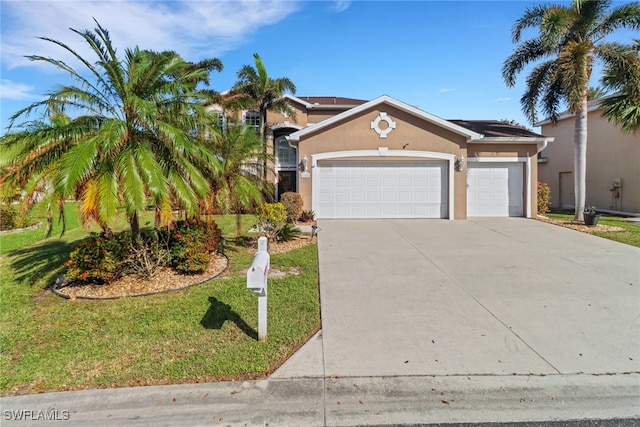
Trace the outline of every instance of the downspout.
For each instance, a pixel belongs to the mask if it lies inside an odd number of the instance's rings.
[[[549,142],[553,142],[555,138],[553,137],[549,137],[538,143],[537,145],[536,158],[536,162],[538,154],[542,151],[547,147]],[[528,218],[533,218],[533,211],[531,205],[531,190],[532,192],[531,185],[534,183],[529,183],[529,186],[527,190],[527,201],[528,199],[527,207],[527,211]],[[528,158],[527,163],[528,174],[530,174],[530,158]],[[530,179],[530,177],[527,177],[528,182]],[[536,191],[537,193],[537,186]]]
[[[552,142],[556,139],[553,137],[548,137],[550,138],[545,138],[543,142],[537,144],[537,150],[536,155],[540,153],[542,151],[547,148],[549,142]]]

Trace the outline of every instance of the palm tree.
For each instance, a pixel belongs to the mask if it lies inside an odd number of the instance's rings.
[[[49,121],[33,121],[24,125],[25,130],[21,132],[13,132],[6,135],[2,138],[2,160],[0,160],[0,183],[2,190],[2,199],[13,198],[18,191],[22,194],[21,210],[24,215],[38,200],[46,204],[47,220],[46,236],[51,234],[53,222],[53,205],[58,206],[63,233],[65,228],[63,209],[64,203],[64,195],[57,192],[53,182],[60,165],[60,156],[71,146],[71,140],[67,138],[52,138],[46,136],[65,131],[70,132],[74,127],[90,125],[79,120],[74,122],[66,115],[56,111],[53,105]]]
[[[264,181],[255,163],[262,157],[262,143],[252,127],[245,126],[231,126],[224,129],[220,138],[213,140],[213,149],[222,161],[220,171],[214,181],[214,203],[218,209],[226,213],[236,212],[236,226],[237,236],[241,236],[241,215],[244,209],[250,209],[263,202],[263,195],[262,188]]]
[[[272,111],[286,113],[292,113],[293,109],[287,101],[281,97],[287,92],[295,93],[296,89],[294,83],[289,79],[285,77],[277,78],[270,78],[260,56],[254,52],[255,67],[248,65],[244,65],[237,73],[238,82],[234,86],[231,91],[232,94],[241,94],[246,102],[239,102],[239,105],[244,105],[257,110],[259,114],[260,118],[259,128],[260,138],[263,143],[263,177],[266,178],[267,169],[266,166],[266,141],[267,111]]]
[[[640,4],[636,2],[625,4],[609,10],[611,0],[575,0],[569,5],[538,5],[527,9],[522,17],[516,21],[512,29],[513,43],[520,43],[502,66],[502,75],[509,88],[515,85],[516,77],[528,64],[537,63],[527,78],[527,88],[521,99],[522,110],[532,123],[537,122],[537,110],[539,105],[552,122],[557,122],[561,106],[565,103],[576,117],[574,142],[575,220],[582,220],[585,203],[586,185],[587,114],[588,86],[595,58],[599,58],[608,63],[610,59],[600,53],[609,46],[602,39],[620,28],[640,29]],[[530,28],[536,28],[538,33],[536,37],[520,42],[523,31]]]
[[[594,87],[590,86],[588,89],[587,95],[588,101],[590,101],[598,99],[603,97],[607,95],[606,91],[601,87],[600,86]]]
[[[151,198],[162,221],[170,220],[173,208],[180,208],[192,216],[197,213],[200,199],[209,194],[210,186],[204,174],[219,166],[219,160],[193,135],[194,131],[208,125],[208,116],[201,102],[202,95],[196,92],[196,85],[208,83],[210,71],[222,69],[218,60],[207,60],[197,64],[187,62],[174,52],[156,52],[135,48],[126,50],[122,59],[118,56],[107,31],[96,21],[96,30],[72,31],[83,38],[98,59],[94,62],[83,57],[63,42],[42,38],[68,51],[83,66],[81,72],[60,60],[39,56],[29,56],[30,60],[48,63],[69,74],[77,84],[59,87],[49,93],[47,98],[15,113],[10,119],[10,130],[17,119],[54,104],[63,112],[67,109],[76,116],[68,125],[23,130],[22,134],[38,148],[31,154],[56,170],[51,172],[56,194],[63,197],[76,195],[85,218],[93,218],[104,228],[114,217],[122,203],[134,236],[140,236],[139,216]],[[15,165],[29,153],[28,143],[21,147],[19,138],[2,142],[2,150],[18,152],[10,164]],[[56,153],[55,157],[44,157],[51,151]]]
[[[603,86],[616,93],[603,99],[600,104],[604,108],[603,116],[610,121],[620,125],[625,132],[637,132],[640,128],[640,40],[635,40],[633,45],[625,45],[613,43],[601,51],[601,55],[607,59],[602,79]]]

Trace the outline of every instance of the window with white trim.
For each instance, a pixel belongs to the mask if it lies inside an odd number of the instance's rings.
[[[247,126],[253,127],[258,135],[260,132],[260,113],[257,111],[247,111],[244,115],[244,124]]]

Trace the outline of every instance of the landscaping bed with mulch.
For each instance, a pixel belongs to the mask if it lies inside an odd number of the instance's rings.
[[[588,226],[584,224],[585,223],[580,221],[566,220],[561,220],[553,219],[545,217],[540,217],[541,220],[547,222],[573,229],[578,231],[587,233],[592,234],[595,232],[623,232],[627,231],[622,227],[614,226],[603,224],[598,224],[594,226]]]
[[[228,265],[228,259],[224,254],[212,254],[210,264],[206,271],[200,274],[185,275],[177,272],[169,267],[161,268],[158,273],[148,280],[132,275],[125,276],[116,281],[105,284],[90,284],[75,282],[58,284],[52,287],[52,291],[60,296],[71,300],[80,299],[114,299],[124,297],[146,296],[183,289],[203,283],[216,277],[223,273]],[[303,234],[296,238],[285,242],[269,242],[268,252],[272,255],[286,252],[315,243],[315,238],[311,239],[310,235]],[[249,240],[247,248],[248,253],[256,253],[258,236]]]

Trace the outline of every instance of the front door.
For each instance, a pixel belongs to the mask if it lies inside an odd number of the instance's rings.
[[[569,171],[570,172],[560,172],[560,209],[573,209],[575,204],[574,189],[574,184],[573,173]]]
[[[279,201],[282,194],[286,192],[297,192],[296,179],[296,171],[278,171],[277,196],[277,200]]]

